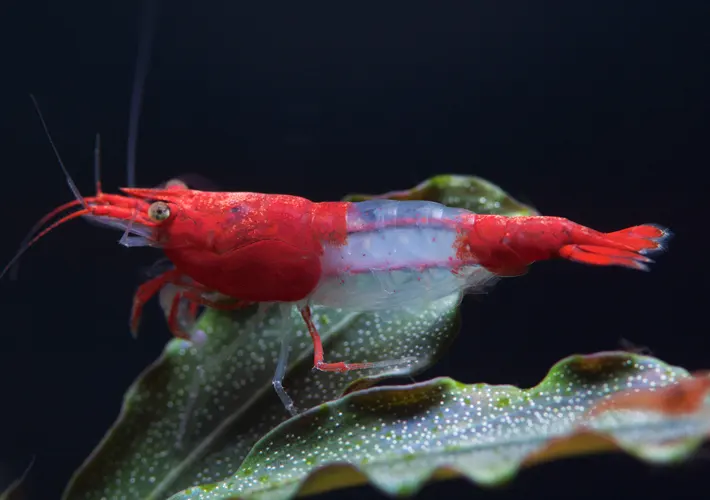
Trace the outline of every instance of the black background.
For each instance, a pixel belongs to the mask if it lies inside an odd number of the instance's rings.
[[[437,173],[475,174],[487,178],[548,215],[561,215],[604,232],[650,221],[670,226],[676,237],[650,273],[550,262],[535,264],[527,276],[502,282],[484,300],[465,300],[464,325],[456,346],[438,366],[418,379],[446,374],[462,381],[535,385],[555,361],[570,354],[616,349],[621,338],[650,348],[657,357],[692,370],[710,367],[705,316],[707,289],[708,48],[709,9],[704,1],[486,2],[242,2],[177,0],[162,3],[144,102],[138,153],[138,184],[149,188],[183,172],[199,172],[225,189],[297,194],[319,201],[337,199],[349,192],[376,192],[407,188]],[[169,337],[157,305],[148,306],[141,338],[132,340],[127,325],[132,293],[159,254],[149,249],[126,249],[116,244],[118,233],[76,223],[64,227],[25,256],[18,281],[0,281],[2,319],[0,357],[0,480],[6,485],[35,454],[38,458],[28,482],[34,498],[55,499],[72,473],[116,418],[124,392],[141,370],[156,357]],[[93,190],[92,153],[95,132],[103,134],[104,187],[110,191],[125,183],[127,124],[141,13],[140,1],[4,1],[0,7],[0,79],[2,259],[8,261],[27,230],[43,214],[71,197],[27,95],[36,94],[63,158],[82,191]],[[420,498],[461,494],[495,498],[576,497],[623,494],[649,498],[706,496],[707,455],[703,453],[678,469],[652,468],[625,456],[583,458],[526,469],[512,485],[488,493],[462,481],[429,486]],[[373,491],[364,489],[330,495],[334,498],[359,498]]]

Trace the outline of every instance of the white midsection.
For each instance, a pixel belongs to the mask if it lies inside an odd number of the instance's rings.
[[[433,301],[461,291],[475,292],[490,282],[495,276],[478,265],[460,262],[456,257],[455,243],[457,236],[456,218],[466,211],[446,207],[437,203],[416,201],[406,202],[380,200],[354,204],[348,216],[349,238],[344,246],[326,246],[324,250],[322,278],[309,299],[312,304],[358,311],[368,311],[398,308],[416,308],[425,306]]]

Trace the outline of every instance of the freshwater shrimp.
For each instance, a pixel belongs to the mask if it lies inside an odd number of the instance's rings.
[[[652,254],[664,250],[671,232],[657,224],[643,224],[608,233],[600,232],[562,217],[483,215],[429,201],[374,200],[359,202],[314,202],[300,196],[246,192],[195,191],[178,180],[159,188],[120,187],[121,194],[107,194],[98,189],[94,196],[82,197],[60,161],[76,199],[57,208],[42,219],[43,229],[26,243],[2,273],[12,266],[21,254],[55,228],[81,216],[125,232],[120,242],[127,247],[160,247],[173,267],[142,284],[135,295],[131,319],[131,333],[136,334],[144,305],[165,287],[175,287],[167,325],[175,337],[191,339],[185,325],[193,322],[199,306],[228,310],[255,304],[279,304],[297,307],[313,342],[313,369],[329,372],[341,372],[400,364],[402,360],[373,362],[326,361],[321,339],[310,314],[313,306],[338,308],[357,313],[421,306],[449,295],[486,292],[499,278],[522,276],[533,262],[558,258],[596,266],[617,266],[648,271]],[[289,412],[296,410],[283,387],[288,346],[282,348],[273,384]],[[49,225],[50,221],[68,210],[72,211]]]

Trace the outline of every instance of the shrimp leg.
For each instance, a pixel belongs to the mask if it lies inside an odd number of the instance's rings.
[[[186,276],[176,269],[172,269],[161,274],[142,284],[138,289],[134,297],[130,323],[132,336],[136,337],[144,305],[164,287],[171,284],[185,288],[174,296],[168,318],[168,325],[172,335],[185,340],[191,340],[190,335],[179,325],[178,314],[180,301],[184,299],[191,302],[190,311],[191,316],[196,316],[196,304],[220,310],[233,310],[248,306],[249,303],[235,299],[223,300],[210,300],[203,295],[213,291],[194,282],[186,283]]]
[[[296,415],[298,412],[292,399],[286,392],[283,386],[283,382],[287,370],[289,357],[293,339],[289,331],[285,330],[282,333],[280,351],[275,371],[272,378],[272,386],[286,409],[292,416]]]
[[[199,306],[203,306],[224,311],[229,311],[239,309],[250,305],[250,303],[236,300],[220,301],[215,301],[205,298],[202,293],[193,289],[189,289],[176,293],[172,301],[168,316],[168,327],[172,334],[179,338],[188,339],[194,342],[201,342],[185,331],[195,322]],[[180,317],[180,305],[182,300],[188,301],[188,318]]]
[[[133,304],[130,317],[130,330],[133,337],[137,337],[140,321],[145,304],[165,286],[171,283],[178,283],[183,276],[177,269],[172,269],[158,275],[144,283],[139,287],[134,295]],[[179,335],[175,335],[188,341],[190,336]]]
[[[168,310],[167,319],[168,327],[171,332],[179,331],[184,334],[195,324],[200,304],[194,301],[186,300],[182,292],[175,293],[170,301],[170,306]],[[193,333],[191,336],[191,341],[200,343]],[[205,335],[201,335],[202,340]],[[185,309],[182,308],[184,304]]]
[[[324,351],[321,338],[313,322],[310,306],[303,306],[300,310],[303,319],[306,324],[314,346],[314,369],[327,372],[346,372],[356,370],[376,368],[385,368],[417,360],[413,357],[407,357],[396,360],[386,360],[375,362],[352,363],[338,362],[329,363],[324,361]]]
[[[186,331],[195,323],[199,306],[203,306],[218,310],[226,311],[230,311],[249,306],[250,303],[234,299],[217,301],[206,299],[202,293],[193,289],[188,289],[175,294],[168,315],[168,326],[173,335],[180,338],[189,338],[193,342],[202,342],[193,335],[188,335]],[[180,312],[180,305],[182,300],[186,300],[188,304],[187,318],[179,316]],[[204,331],[200,337],[204,337]]]
[[[354,370],[373,368],[373,363],[346,363],[342,362],[328,363],[324,362],[324,352],[320,336],[312,320],[311,310],[309,306],[304,306],[300,312],[311,336],[314,348],[314,368],[322,371],[337,372],[344,372]]]
[[[303,306],[300,310],[301,315],[310,333],[314,348],[314,370],[330,372],[344,372],[362,369],[386,367],[401,364],[405,362],[417,360],[410,357],[401,359],[366,363],[346,363],[342,362],[328,363],[324,361],[324,352],[320,336],[312,319],[312,314],[309,306]],[[287,328],[283,328],[280,349],[275,370],[272,379],[272,385],[279,398],[288,412],[293,416],[297,415],[299,411],[296,407],[293,400],[286,391],[283,384],[288,365],[288,361],[293,342],[293,338]],[[283,305],[282,310],[282,316],[285,320],[289,314],[289,305]]]

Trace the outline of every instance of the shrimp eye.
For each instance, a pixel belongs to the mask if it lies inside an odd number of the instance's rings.
[[[155,222],[162,222],[170,217],[170,208],[166,202],[158,201],[151,204],[148,210],[148,214],[151,220]]]

